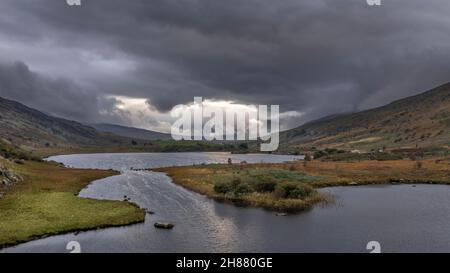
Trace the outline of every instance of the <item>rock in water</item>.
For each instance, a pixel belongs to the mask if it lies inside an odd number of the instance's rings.
[[[169,223],[156,222],[154,225],[156,228],[168,229],[172,229],[174,226],[173,224]]]

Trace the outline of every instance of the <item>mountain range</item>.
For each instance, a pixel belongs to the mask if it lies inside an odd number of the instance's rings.
[[[159,133],[140,129],[109,125],[90,126],[78,122],[52,116],[26,106],[18,102],[5,99],[0,97],[0,138],[9,143],[27,150],[33,150],[43,148],[59,147],[58,149],[74,147],[90,147],[105,146],[130,145],[134,139],[151,140],[159,139],[159,137],[167,139],[166,135]]]
[[[364,150],[377,148],[422,147],[437,146],[446,147],[450,146],[450,84],[446,84],[426,92],[399,100],[384,106],[359,112],[333,115],[309,122],[301,126],[281,133],[280,140],[283,151],[316,147],[321,148],[359,149]],[[0,138],[9,143],[27,150],[32,150],[49,147],[57,147],[61,149],[72,147],[100,147],[127,146],[136,145],[136,139],[144,146],[150,141],[159,140],[169,140],[171,135],[152,131],[111,124],[92,124],[88,125],[73,121],[52,116],[26,106],[18,102],[0,98]]]

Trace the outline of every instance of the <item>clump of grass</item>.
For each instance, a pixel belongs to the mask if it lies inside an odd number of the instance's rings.
[[[233,181],[218,181],[214,183],[214,190],[216,193],[225,194],[232,194],[236,196],[238,196],[251,193],[255,191],[253,187],[250,186],[250,184],[243,182],[238,178],[236,179],[231,180]]]
[[[239,183],[235,188],[233,193],[237,196],[239,196],[247,194],[254,192],[254,189],[247,183]]]
[[[313,203],[321,199],[319,194],[308,183],[321,179],[320,177],[308,175],[295,171],[279,169],[247,168],[241,170],[228,166],[226,167],[218,174],[216,165],[210,168],[212,173],[207,176],[213,187],[212,193],[204,191],[207,195],[212,196],[220,200],[231,201],[236,204],[243,205],[253,205],[276,210],[294,211],[302,210],[309,207]],[[191,189],[201,189],[191,182],[190,185]],[[205,184],[203,179],[202,185]]]
[[[254,188],[256,192],[262,193],[273,192],[275,189],[277,183],[278,182],[274,179],[269,178],[264,180],[264,179],[259,181],[254,184]]]
[[[235,188],[235,187],[232,182],[228,181],[218,181],[214,183],[214,191],[217,193],[223,194],[227,194],[233,192]]]
[[[281,198],[302,199],[310,196],[315,192],[312,187],[306,184],[302,183],[295,183],[289,182],[291,183],[281,183],[277,185],[275,191],[274,189],[274,194],[276,198]]]
[[[303,198],[309,195],[307,194],[301,194],[301,191],[311,194],[313,191],[311,187],[308,187],[311,191],[302,190],[307,187],[305,183],[312,182],[320,179],[320,177],[307,175],[299,172],[286,170],[258,169],[250,169],[240,170],[228,169],[233,171],[232,175],[226,175],[222,174],[214,177],[214,184],[213,188],[216,193],[227,195],[242,195],[255,192],[262,193],[272,193],[276,191],[277,187],[281,187],[288,192],[288,195],[282,197],[278,195],[278,198]],[[295,190],[291,194],[291,186]],[[298,191],[298,194],[293,193]]]

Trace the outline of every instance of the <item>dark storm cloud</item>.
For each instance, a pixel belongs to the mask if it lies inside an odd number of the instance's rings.
[[[0,64],[0,96],[9,99],[17,100],[30,107],[41,109],[50,114],[58,114],[59,116],[83,121],[98,118],[98,110],[109,111],[113,111],[116,103],[115,100],[101,99],[79,87],[66,79],[55,79],[44,77],[29,70],[25,63],[17,62],[12,64]]]
[[[149,103],[161,111],[166,111],[176,104],[191,102],[194,95],[212,99],[226,99],[247,103],[280,104],[283,111],[295,110],[306,113],[302,119],[297,118],[290,121],[291,125],[327,114],[362,109],[386,103],[394,99],[414,94],[450,80],[450,23],[449,19],[450,3],[446,0],[384,0],[382,7],[369,7],[364,0],[287,0],[283,1],[241,0],[138,0],[130,1],[108,0],[82,1],[82,7],[67,7],[64,1],[31,1],[3,0],[1,9],[7,16],[0,18],[0,39],[16,43],[33,42],[14,57],[27,63],[35,61],[32,69],[40,64],[36,55],[36,42],[40,41],[51,50],[66,50],[60,55],[66,57],[52,60],[52,66],[40,67],[39,72],[50,75],[61,67],[70,71],[73,82],[79,86],[89,85],[91,92],[77,94],[80,98],[84,96],[94,102],[103,94],[113,94],[147,98]],[[95,115],[99,108],[94,103],[84,115]],[[74,96],[71,87],[55,96]],[[75,76],[69,63],[82,66]],[[48,105],[43,101],[35,102],[44,108]],[[58,114],[63,109],[54,109]]]

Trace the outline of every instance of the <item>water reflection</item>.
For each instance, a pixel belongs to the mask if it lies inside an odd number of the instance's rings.
[[[206,154],[187,153],[183,154],[146,155],[124,154],[111,156],[103,155],[79,155],[56,158],[64,163],[77,167],[112,168],[124,170],[122,174],[97,181],[83,190],[80,195],[84,197],[122,200],[125,194],[134,202],[155,212],[155,215],[147,215],[145,223],[137,225],[56,236],[34,241],[3,250],[3,252],[65,252],[66,243],[73,240],[80,242],[84,252],[367,252],[366,245],[368,241],[380,241],[383,252],[450,252],[450,187],[442,185],[401,185],[328,188],[321,190],[336,197],[335,203],[327,206],[319,206],[305,213],[280,217],[271,212],[253,208],[239,208],[232,205],[219,203],[171,183],[170,178],[162,173],[138,171],[129,171],[129,167],[139,168],[160,166],[164,164],[189,164],[211,160],[227,160],[228,154]],[[160,220],[169,221],[176,225],[173,230],[158,230],[153,227],[153,223]],[[249,162],[262,160],[261,156],[245,155],[238,158]],[[271,160],[286,161],[286,157],[268,157],[263,160]]]

